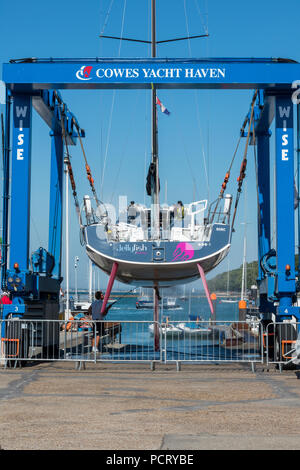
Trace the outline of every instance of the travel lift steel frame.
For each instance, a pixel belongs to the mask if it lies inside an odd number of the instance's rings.
[[[58,320],[61,277],[62,237],[63,193],[64,149],[61,126],[63,121],[67,144],[76,146],[76,138],[85,136],[84,132],[79,126],[77,120],[62,100],[60,94],[50,90],[41,90],[28,94],[13,93],[7,86],[6,93],[6,108],[3,169],[4,175],[3,200],[3,228],[1,282],[2,289],[11,292],[12,304],[3,305],[2,318],[45,319]],[[50,183],[48,251],[41,247],[29,256],[30,232],[31,160],[32,106],[33,106],[50,128],[51,148]],[[53,353],[59,346],[59,328],[49,326],[43,342],[44,347],[52,347]],[[6,323],[2,322],[1,337],[5,337]],[[12,149],[10,143],[11,121],[12,119]],[[11,175],[11,187],[9,187],[9,175]],[[43,164],[41,160],[41,171],[43,171]],[[10,241],[7,237],[10,232]],[[9,200],[11,203],[9,211]]]
[[[293,83],[300,78],[300,63],[285,59],[210,58],[202,59],[25,59],[3,64],[3,78],[7,92],[5,142],[3,211],[3,246],[2,287],[12,292],[13,306],[4,306],[5,317],[9,314],[23,316],[33,301],[50,296],[58,306],[60,275],[61,240],[63,146],[57,108],[51,106],[52,90],[65,89],[150,89],[154,86],[159,89],[248,89],[259,90],[255,108],[255,140],[257,152],[257,182],[259,202],[258,221],[258,258],[259,310],[264,321],[292,322],[300,320],[300,308],[294,305],[296,294],[294,190],[294,108],[292,100]],[[32,104],[52,130],[51,137],[52,142],[49,232],[49,252],[44,252],[43,263],[36,263],[41,267],[33,271],[29,269],[30,199],[31,119]],[[270,145],[270,126],[275,116],[276,162],[276,253],[271,244]],[[104,310],[108,300],[118,268],[115,262],[110,276],[103,306]],[[10,192],[9,187],[11,101],[13,106],[12,139],[12,178]],[[68,127],[71,121],[66,117],[66,127],[71,144],[77,139],[73,129]],[[155,288],[154,319],[158,320],[159,290]],[[59,210],[55,219],[55,205],[58,181]],[[9,227],[8,208],[11,199],[10,220],[10,240],[8,240]],[[22,279],[16,293],[16,277]],[[158,333],[155,339],[155,349],[159,348]],[[205,274],[199,269],[200,274],[205,286]],[[53,271],[44,266],[53,263]],[[299,145],[299,125],[297,139]],[[10,252],[8,265],[8,246]]]

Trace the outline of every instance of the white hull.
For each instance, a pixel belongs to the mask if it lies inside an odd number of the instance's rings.
[[[179,323],[178,326],[184,333],[185,335],[190,336],[210,336],[212,333],[212,329],[203,327],[196,327],[194,328],[185,323]]]
[[[191,282],[199,278],[198,263],[202,266],[204,272],[208,272],[215,268],[225,257],[230,249],[229,243],[222,250],[207,257],[195,259],[191,261],[173,263],[163,262],[159,263],[149,262],[133,262],[118,258],[112,257],[97,250],[93,247],[89,245],[86,246],[86,250],[89,257],[98,267],[110,275],[114,263],[118,263],[118,268],[116,280],[128,284],[132,284],[143,287],[151,287],[154,285],[164,287]]]
[[[178,337],[183,335],[183,331],[179,328],[171,324],[166,325],[168,326],[162,325],[161,328],[158,324],[158,330],[164,335],[169,336],[167,337],[172,337],[175,339],[179,338]],[[151,324],[149,327],[149,330],[150,334],[154,335],[155,331],[155,324]]]

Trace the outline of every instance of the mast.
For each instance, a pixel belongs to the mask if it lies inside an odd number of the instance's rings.
[[[156,95],[156,85],[152,83],[152,164],[154,172],[154,179],[151,192],[152,200],[152,227],[153,231],[152,235],[154,239],[160,239],[160,218],[159,181],[158,158],[158,141],[157,118]],[[151,5],[151,57],[154,58],[156,57],[156,0],[152,0]]]

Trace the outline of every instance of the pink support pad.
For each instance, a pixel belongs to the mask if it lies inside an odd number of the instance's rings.
[[[201,265],[199,264],[197,264],[198,268],[202,281],[206,295],[209,305],[211,311],[211,315],[215,314],[214,313],[214,310],[213,305],[210,298],[210,295],[204,271]]]
[[[111,273],[109,279],[107,288],[105,294],[104,299],[101,310],[101,314],[103,314],[105,311],[112,289],[117,272],[118,268],[118,263],[114,262]]]

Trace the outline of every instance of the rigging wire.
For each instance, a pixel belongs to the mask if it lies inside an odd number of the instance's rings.
[[[198,0],[194,0],[196,7],[196,8],[198,11],[200,19],[201,22],[204,30],[207,35],[208,33],[208,24],[205,24],[204,20],[203,22],[203,16],[204,16],[201,11],[198,3]]]
[[[102,31],[101,29],[100,38],[101,36],[102,35],[103,35],[105,30],[108,23],[108,21],[111,11],[114,1],[115,0],[111,0],[109,7],[107,11],[103,26]]]
[[[132,110],[131,118],[130,123],[130,128],[126,134],[125,143],[124,141],[122,152],[121,158],[120,158],[118,167],[115,173],[115,181],[113,187],[110,203],[112,203],[113,197],[114,199],[117,184],[121,168],[124,160],[125,152],[128,148],[128,144],[129,136],[132,135],[132,130],[134,126],[134,118],[136,118],[136,112],[138,105],[138,100],[141,90],[138,90],[140,91],[136,94],[135,101],[135,105],[131,108]]]
[[[188,37],[188,41],[189,53],[190,57],[192,56],[191,45],[190,38],[189,40],[190,35],[187,16],[186,4],[186,0],[184,0],[184,10],[185,16],[186,28]]]
[[[111,1],[107,10],[103,25],[103,26],[100,33],[100,39],[104,32],[107,26],[110,15],[114,1],[115,0],[111,0]],[[102,158],[102,126],[101,128],[101,139],[100,154]],[[101,196],[102,198],[102,195],[100,191]],[[102,171],[103,173],[103,168]]]
[[[105,172],[108,153],[110,140],[110,136],[112,123],[112,119],[114,108],[116,92],[115,88],[113,91],[112,103],[111,106],[109,122],[107,139],[103,165],[101,182],[100,191],[101,199],[103,199],[103,189]],[[118,55],[118,57],[120,57],[122,44],[122,40],[124,31],[124,27],[126,8],[127,0],[124,0],[123,12],[122,17],[121,34]]]
[[[146,184],[145,184],[147,179],[148,155],[148,135],[149,137],[148,130],[149,123],[148,116],[148,104],[149,96],[148,98],[148,93],[146,90],[145,97],[145,138],[144,161],[144,168],[143,189],[144,201],[144,205],[146,205]],[[148,50],[148,54],[152,55],[151,54],[151,2],[148,2],[148,11],[147,38],[149,42]]]
[[[196,104],[196,111],[198,126],[200,134],[200,140],[202,144],[201,146],[202,150],[203,163],[206,182],[207,188],[208,198],[209,200],[209,182],[207,165],[203,142],[203,136],[201,127],[200,122],[200,116],[199,99],[198,95],[196,91],[194,91]],[[185,17],[186,29],[188,38],[190,37],[190,34],[188,20],[186,4],[186,0],[184,0],[184,9]],[[188,39],[189,55],[191,59],[192,56],[191,41]]]
[[[210,195],[209,188],[209,181],[207,165],[206,156],[204,150],[203,139],[204,141],[203,136],[200,121],[200,114],[198,96],[195,90],[195,94],[197,98],[196,101],[196,108],[197,120],[200,133],[200,139],[202,143],[202,153],[204,169],[206,180],[208,195],[208,200],[209,198],[209,193]]]
[[[194,174],[196,173],[193,170],[189,156],[187,151],[186,144],[183,133],[180,125],[179,128],[179,132],[182,142],[184,152],[188,165],[191,175],[192,180],[194,185],[195,191],[196,193],[197,191],[199,195],[199,199],[201,199],[201,196],[199,188],[197,187],[197,183]]]
[[[114,108],[115,98],[115,91],[114,89],[113,94],[111,106],[109,121],[107,137],[104,158],[101,181],[100,192],[101,199],[103,199],[103,189],[105,172],[106,168],[106,164],[109,146],[110,141],[110,137],[112,122],[112,117]]]
[[[144,181],[143,188],[143,193],[144,199],[143,197],[144,205],[146,205],[146,184],[145,184],[147,176],[147,164],[148,144],[148,126],[147,111],[145,114],[145,139],[144,158],[144,174],[143,183]],[[146,99],[145,106],[145,110],[147,110],[148,101],[148,97],[146,93],[145,96],[145,101]]]
[[[211,143],[210,135],[211,129],[211,115],[213,95],[212,94],[212,90],[208,89],[207,92],[208,99],[207,110],[207,152],[206,156],[207,166],[207,170],[208,186],[209,184],[211,171],[210,170]],[[209,30],[208,23],[208,9],[207,0],[205,0],[205,5],[206,7],[205,12],[203,15],[203,19],[205,16],[205,24],[203,21],[203,26],[205,31],[207,35],[209,35],[208,30]],[[210,50],[210,41],[205,41],[206,47],[206,53],[207,57],[211,57]],[[210,200],[210,190],[208,187],[208,197]],[[202,19],[202,15],[199,9],[200,20]],[[196,0],[196,5],[198,5],[198,0]]]

